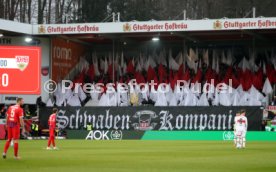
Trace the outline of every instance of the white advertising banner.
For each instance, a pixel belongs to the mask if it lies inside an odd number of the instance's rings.
[[[246,18],[242,19],[229,19],[207,20],[188,20],[166,21],[160,21],[138,22],[127,22],[105,23],[91,23],[69,24],[61,24],[39,25],[33,25],[33,34],[42,34],[46,35],[55,34],[74,34],[97,33],[97,34],[104,33],[128,33],[151,32],[162,32],[185,31],[206,31],[229,30],[240,30],[263,29],[276,29],[276,18]]]

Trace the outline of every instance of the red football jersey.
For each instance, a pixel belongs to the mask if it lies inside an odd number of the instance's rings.
[[[8,109],[7,114],[6,112],[7,116],[7,123],[9,127],[14,127],[16,126],[20,127],[20,118],[23,117],[23,109],[18,105],[13,105],[14,106],[10,106]]]
[[[50,115],[48,122],[49,127],[52,128],[56,128],[56,114],[51,114],[53,115]]]

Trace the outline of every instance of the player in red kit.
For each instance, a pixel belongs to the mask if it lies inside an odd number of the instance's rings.
[[[53,149],[55,149],[56,151],[57,148],[55,144],[55,137],[56,121],[56,114],[58,111],[58,109],[57,108],[53,108],[53,114],[51,114],[48,121],[49,129],[49,136],[47,150],[51,150],[51,147],[50,147],[52,143]]]
[[[8,134],[8,138],[4,147],[3,158],[6,159],[6,155],[10,145],[10,144],[13,139],[14,145],[14,155],[15,159],[20,159],[20,157],[18,155],[18,141],[20,137],[20,125],[22,128],[22,133],[26,133],[25,132],[23,117],[23,109],[20,107],[22,106],[24,102],[23,98],[17,98],[17,102],[16,105],[10,106],[7,111],[6,116],[6,125]]]

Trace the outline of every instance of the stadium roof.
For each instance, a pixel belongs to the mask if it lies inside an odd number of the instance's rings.
[[[201,41],[205,42],[234,41],[240,40],[246,42],[255,39],[262,41],[268,44],[272,42],[275,43],[276,37],[276,17],[270,18],[245,18],[229,19],[225,18],[221,19],[203,20],[185,20],[163,21],[150,21],[142,22],[138,21],[126,22],[91,23],[61,24],[43,24],[39,25],[35,24],[26,24],[0,19],[0,33],[2,33],[6,36],[28,35],[39,36],[64,36],[65,38],[79,41],[87,43],[110,43],[113,39],[128,40],[129,42],[134,41],[145,41],[150,40],[154,36],[158,36],[161,40],[177,42],[185,40],[197,43]]]

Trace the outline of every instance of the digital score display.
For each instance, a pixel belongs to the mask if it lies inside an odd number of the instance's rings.
[[[0,94],[40,94],[40,85],[41,79],[40,71],[41,65],[41,47],[19,46],[0,46]]]

